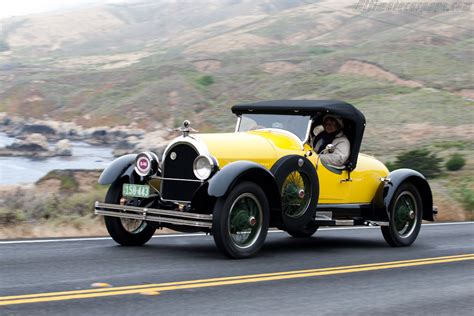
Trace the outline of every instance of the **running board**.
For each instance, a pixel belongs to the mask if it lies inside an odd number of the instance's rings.
[[[191,213],[188,213],[180,211],[167,210],[150,208],[145,208],[123,205],[112,204],[97,202],[95,204],[95,214],[99,215],[122,218],[135,219],[153,222],[164,223],[187,226],[206,228],[212,228],[212,215]]]
[[[354,226],[354,220],[335,220],[323,219],[319,220],[317,219],[314,221],[316,225],[321,226]]]
[[[363,219],[323,219],[316,217],[316,218],[313,223],[319,226],[359,226],[363,225],[368,226],[389,226],[389,222],[376,221],[372,221]]]

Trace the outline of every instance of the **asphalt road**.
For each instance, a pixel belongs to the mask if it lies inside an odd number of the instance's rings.
[[[392,248],[386,245],[378,228],[321,229],[311,238],[303,240],[294,239],[282,232],[270,232],[263,250],[256,258],[241,260],[228,260],[216,250],[212,237],[200,235],[162,236],[154,238],[144,247],[128,248],[118,246],[108,238],[93,239],[10,241],[0,241],[0,315],[137,315],[242,314],[367,315],[419,315],[474,315],[474,222],[465,223],[424,225],[415,244],[407,248]]]

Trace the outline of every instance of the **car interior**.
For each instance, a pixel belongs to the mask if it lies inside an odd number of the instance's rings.
[[[317,127],[318,133],[324,130],[322,123],[325,114],[319,114],[312,118],[313,122],[310,131],[309,145],[311,146],[315,145],[313,143],[316,136],[313,132]],[[344,134],[348,139],[351,145],[351,149],[352,151],[352,146],[354,139],[354,123],[351,121],[344,118],[343,119],[344,126],[342,130]],[[338,174],[342,174],[342,171],[346,169],[346,164],[340,167],[332,166],[325,164],[321,162],[327,169],[333,172]]]

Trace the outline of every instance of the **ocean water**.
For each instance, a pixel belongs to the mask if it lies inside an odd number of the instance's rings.
[[[72,141],[72,157],[54,157],[43,159],[34,159],[23,157],[0,157],[0,184],[13,184],[30,183],[35,182],[50,171],[56,169],[104,169],[114,158],[112,154],[112,148],[104,146],[93,146],[84,142]],[[4,147],[14,142],[14,139],[9,137],[0,132],[0,147]]]

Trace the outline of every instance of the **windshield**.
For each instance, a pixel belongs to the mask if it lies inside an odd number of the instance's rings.
[[[288,131],[296,135],[301,141],[305,141],[307,134],[308,126],[310,123],[310,116],[286,115],[264,114],[242,114],[240,122],[237,131],[242,132],[259,129],[272,128],[276,129],[280,129]]]

